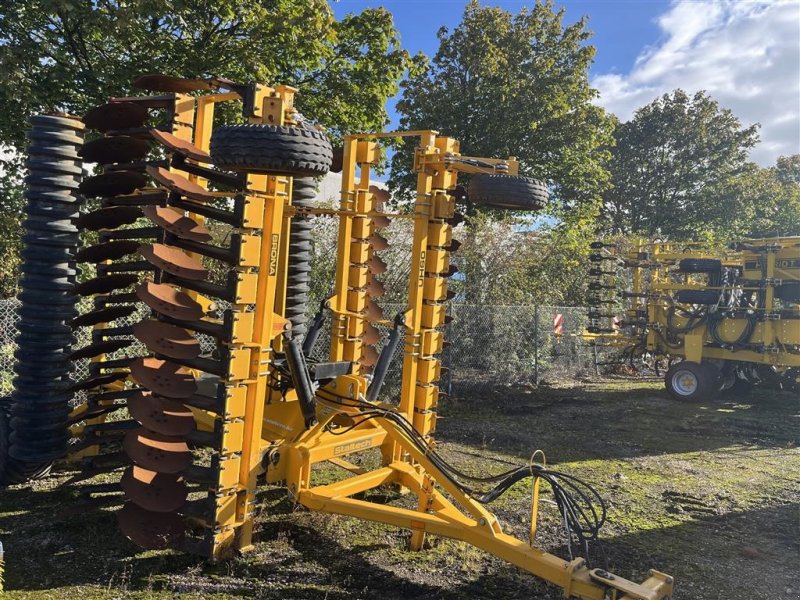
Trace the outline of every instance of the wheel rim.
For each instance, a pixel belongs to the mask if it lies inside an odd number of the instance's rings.
[[[699,383],[695,374],[689,370],[685,369],[678,369],[673,375],[671,380],[672,386],[676,393],[682,396],[689,396],[693,394],[697,391]]]

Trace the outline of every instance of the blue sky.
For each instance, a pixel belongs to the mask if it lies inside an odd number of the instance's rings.
[[[570,24],[586,14],[597,52],[590,74],[593,86],[601,92],[598,103],[624,120],[629,119],[635,109],[678,87],[690,92],[706,90],[725,107],[730,108],[745,125],[761,123],[761,142],[750,157],[764,166],[769,165],[780,155],[800,153],[800,2],[792,0],[564,0],[556,5],[566,8],[565,21]],[[422,51],[432,57],[438,46],[436,32],[440,26],[455,27],[460,20],[466,0],[340,0],[331,2],[337,18],[370,7],[382,6],[392,12],[404,47],[412,53]],[[495,0],[482,3],[517,12],[523,5],[532,6],[533,0]],[[393,114],[394,102],[390,101],[387,109]]]

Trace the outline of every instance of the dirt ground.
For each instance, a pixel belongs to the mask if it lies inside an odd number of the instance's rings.
[[[729,397],[712,404],[682,404],[668,399],[659,380],[618,380],[563,383],[553,387],[502,389],[487,397],[451,399],[442,407],[438,434],[444,452],[452,462],[475,472],[506,470],[500,461],[527,462],[533,450],[542,448],[553,467],[593,482],[609,504],[609,520],[591,554],[592,562],[627,578],[642,580],[650,567],[672,574],[676,581],[675,600],[795,600],[800,597],[800,483],[800,399],[792,394],[762,390],[745,397]],[[84,509],[73,489],[58,487],[70,474],[62,471],[38,483],[0,490],[0,538],[6,550],[6,598],[232,598],[241,597],[307,599],[558,599],[561,591],[461,542],[432,538],[427,552],[409,553],[406,532],[345,517],[317,514],[293,507],[280,489],[263,488],[255,553],[213,566],[194,558],[167,552],[140,552],[117,532],[113,511]],[[491,506],[508,530],[525,538],[530,517],[530,484],[522,481]],[[537,542],[547,550],[566,557],[569,553],[556,511],[545,502]]]

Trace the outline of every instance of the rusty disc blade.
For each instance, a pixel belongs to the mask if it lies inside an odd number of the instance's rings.
[[[197,386],[195,379],[189,370],[175,363],[151,357],[136,358],[131,365],[131,376],[137,383],[159,395],[171,398],[188,398],[197,392]]]
[[[76,286],[76,293],[83,296],[95,294],[104,294],[127,287],[138,281],[138,275],[125,273],[123,274],[115,274],[99,276],[81,283]]]
[[[368,269],[372,275],[379,275],[387,271],[387,266],[386,262],[382,260],[379,256],[372,256],[367,263]]]
[[[371,215],[372,222],[374,229],[378,230],[388,227],[391,223],[390,219],[386,216],[382,215]]]
[[[369,237],[369,242],[375,251],[382,251],[386,249],[389,245],[388,240],[379,234],[375,233]]]
[[[112,339],[91,344],[72,352],[69,357],[72,361],[95,357],[104,354],[112,353],[132,345],[133,341],[128,339]]]
[[[116,241],[106,242],[84,248],[77,252],[75,258],[77,262],[83,262],[98,263],[107,260],[116,260],[134,253],[139,249],[140,243],[136,241],[128,240],[120,240]]]
[[[369,185],[368,191],[374,195],[377,203],[381,206],[390,200],[391,195],[390,195],[389,191],[378,187],[374,185]]]
[[[107,206],[145,206],[161,204],[167,200],[169,194],[168,190],[161,188],[145,188],[136,191],[134,194],[124,195],[104,199],[103,204]]]
[[[170,133],[155,129],[151,129],[150,133],[155,140],[159,142],[173,152],[178,153],[198,162],[207,163],[211,162],[210,155],[191,143],[176,136]]]
[[[192,455],[186,442],[181,437],[167,436],[142,428],[131,430],[127,433],[123,442],[123,447],[127,455],[138,465],[150,470],[160,473],[177,473],[189,466],[192,461]]]
[[[180,327],[153,320],[145,320],[133,326],[133,334],[140,341],[152,352],[176,359],[192,359],[200,355],[201,349],[198,339]]]
[[[439,275],[446,278],[449,278],[453,276],[460,271],[456,265],[450,265],[447,271],[440,273]]]
[[[188,255],[180,249],[162,244],[141,245],[139,249],[141,254],[149,263],[162,270],[173,275],[187,279],[194,280],[203,280],[207,278],[209,273],[202,265],[200,261]]]
[[[373,277],[367,287],[367,291],[368,295],[372,298],[379,298],[385,294],[385,287],[381,281]]]
[[[149,151],[149,144],[144,140],[128,136],[114,136],[112,137],[101,137],[85,144],[77,153],[87,162],[92,162],[104,164],[130,162],[144,158]]]
[[[373,366],[377,362],[379,355],[377,351],[373,346],[369,345],[363,345],[362,356],[358,363],[368,367]]]
[[[380,332],[377,327],[376,327],[370,323],[367,323],[364,334],[362,338],[363,344],[370,345],[375,345],[380,338]]]
[[[161,74],[145,74],[136,78],[133,83],[134,87],[151,91],[178,93],[186,93],[194,91],[217,89],[213,82],[201,79],[193,79],[183,78]]]
[[[178,475],[154,472],[132,464],[125,471],[120,481],[121,487],[127,499],[138,506],[147,510],[159,513],[173,512],[179,509],[185,504],[188,493],[187,485]]]
[[[130,373],[126,372],[113,372],[94,376],[93,376],[78,382],[69,388],[70,391],[88,390],[97,387],[117,382],[126,379]]]
[[[212,238],[210,232],[202,225],[198,223],[193,219],[182,212],[173,208],[157,206],[147,206],[141,210],[147,218],[155,224],[169,232],[181,238],[193,241],[202,242],[209,242]]]
[[[152,394],[148,392],[138,392],[128,399],[128,409],[132,417],[144,427],[157,433],[170,436],[184,436],[195,429],[195,423],[193,415],[190,409],[180,402]]]
[[[95,231],[106,229],[113,229],[123,225],[130,224],[136,221],[142,214],[142,210],[135,206],[115,206],[111,207],[103,208],[90,212],[81,214],[75,222],[75,225],[79,228]]]
[[[449,245],[445,247],[445,249],[452,253],[452,252],[456,252],[461,246],[462,242],[458,240],[452,239]]]
[[[135,544],[145,549],[158,550],[178,547],[183,541],[185,534],[185,526],[180,516],[173,512],[156,512],[147,510],[131,502],[126,502],[122,509],[116,514],[120,531]]]
[[[383,309],[378,306],[375,302],[371,300],[367,300],[365,314],[369,320],[374,321],[384,320],[384,313]]]
[[[130,102],[112,102],[91,109],[83,118],[84,124],[89,128],[104,132],[111,130],[127,129],[141,127],[147,117],[147,109],[143,106],[139,104]]]
[[[149,175],[160,184],[172,191],[197,201],[206,202],[217,198],[201,186],[180,175],[173,173],[162,167],[147,166],[146,170]]]
[[[85,178],[79,185],[79,191],[84,195],[89,197],[106,196],[113,196],[129,194],[137,189],[146,185],[148,181],[147,177],[141,173],[133,171],[119,170],[121,171],[110,171],[97,175]]]
[[[92,311],[79,316],[74,319],[70,322],[71,327],[92,326],[101,323],[107,323],[117,319],[126,317],[132,314],[136,311],[136,307],[131,305],[117,305]]]
[[[195,301],[187,294],[167,284],[159,284],[148,281],[138,286],[136,290],[137,297],[149,307],[156,312],[179,320],[192,321],[201,319],[203,315],[203,310],[201,305]]]

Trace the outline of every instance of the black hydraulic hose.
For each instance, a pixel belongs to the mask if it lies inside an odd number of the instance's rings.
[[[80,198],[77,190],[83,175],[83,165],[78,153],[83,143],[84,124],[77,119],[57,116],[34,116],[29,121],[28,146],[25,217],[19,299],[21,303],[15,368],[14,390],[8,402],[11,419],[7,464],[0,467],[0,479],[19,479],[29,477],[66,452],[68,439],[68,415],[73,394],[70,390],[72,362],[68,359],[74,339],[69,323],[77,315],[76,274],[75,254],[79,245],[79,233],[72,220],[78,216]]]
[[[311,427],[316,421],[316,401],[312,382],[305,359],[296,340],[292,334],[287,332],[285,339],[285,354],[293,385],[298,397],[306,428]]]
[[[386,378],[391,361],[402,337],[402,330],[404,323],[403,313],[399,313],[394,320],[394,326],[385,345],[382,350],[376,364],[372,380],[366,392],[366,399],[371,402],[377,400]]]
[[[307,330],[306,324],[310,283],[312,243],[311,231],[312,225],[309,216],[304,214],[296,214],[292,217],[289,238],[285,316],[291,323],[293,340],[302,340]],[[313,177],[298,177],[293,179],[292,200],[292,206],[299,208],[305,208],[313,206],[316,190],[316,183]]]

